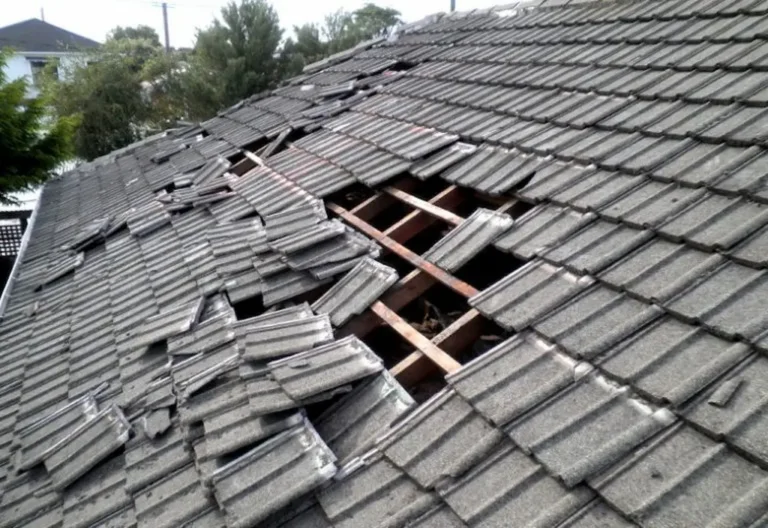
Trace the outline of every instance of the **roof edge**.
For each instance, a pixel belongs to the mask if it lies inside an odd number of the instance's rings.
[[[40,196],[37,201],[28,222],[27,227],[23,235],[20,247],[10,274],[0,297],[0,323],[4,320],[5,310],[7,306],[13,286],[15,283],[19,272],[19,268],[24,257],[31,238],[31,236],[42,201],[42,196]]]

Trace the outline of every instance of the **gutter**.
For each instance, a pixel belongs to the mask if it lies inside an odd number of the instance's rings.
[[[19,272],[20,264],[23,260],[28,246],[38,213],[42,202],[43,194],[42,191],[28,221],[27,227],[23,236],[19,250],[7,282],[0,297],[0,322],[4,319],[4,315],[10,296],[12,288],[16,281]]]

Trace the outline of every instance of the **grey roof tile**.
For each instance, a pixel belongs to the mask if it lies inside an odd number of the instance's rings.
[[[593,214],[585,214],[566,208],[562,208],[547,204],[542,204],[534,208],[515,221],[515,224],[496,240],[494,244],[498,249],[511,253],[517,257],[526,260],[542,254],[547,247],[552,246],[571,235],[596,218]]]
[[[476,148],[474,145],[458,142],[447,148],[439,151],[410,167],[410,173],[420,179],[425,180],[446,170],[475,152]]]
[[[295,205],[282,211],[276,212],[272,214],[263,216],[268,240],[274,241],[307,229],[327,219],[327,214],[323,203],[320,199],[308,198]]]
[[[263,523],[265,528],[333,528],[333,527],[318,504],[315,503],[309,508],[296,514],[296,512],[291,512],[290,518],[286,519],[282,517],[273,522],[269,521]]]
[[[300,407],[302,402],[293,399],[278,383],[264,373],[245,379],[246,387],[251,413],[258,416],[276,413]]]
[[[134,495],[137,522],[140,528],[146,527],[169,528],[181,526],[205,512],[213,505],[202,485],[196,469],[192,463],[165,476]]]
[[[598,211],[601,215],[624,223],[637,228],[657,228],[666,220],[702,198],[707,193],[702,189],[693,189],[669,183],[662,183],[649,180],[611,203],[606,205]]]
[[[345,338],[302,353],[269,363],[270,373],[280,385],[292,398],[300,400],[309,398],[379,372],[383,367],[382,361],[364,343],[354,336]]]
[[[509,329],[522,330],[564,302],[589,286],[593,281],[588,277],[580,277],[565,270],[539,260],[534,260],[470,299],[470,305],[505,328]]]
[[[334,403],[313,421],[317,431],[339,460],[342,463],[370,448],[374,440],[398,418],[415,406],[415,402],[408,392],[385,370],[381,374],[363,383]]]
[[[700,322],[716,330],[725,332],[729,337],[738,336],[748,339],[756,337],[764,325],[762,312],[755,304],[764,286],[765,280],[763,272],[731,262],[726,262],[702,276],[665,305],[666,309],[687,321]],[[728,313],[729,306],[744,310],[744,312]]]
[[[262,293],[263,284],[261,274],[255,269],[250,271],[246,271],[228,279],[224,286],[228,297],[231,303],[235,304],[258,296]]]
[[[768,461],[768,444],[765,433],[768,422],[762,409],[765,405],[765,396],[768,368],[768,362],[763,355],[755,354],[748,360],[739,365],[687,406],[682,412],[686,419],[714,437],[722,439],[743,452],[748,454],[763,465]]]
[[[253,361],[264,361],[308,350],[316,346],[325,344],[333,341],[333,332],[330,321],[327,315],[320,315],[312,317],[301,317],[291,320],[275,323],[269,322],[265,324],[250,326],[245,336],[245,347],[243,353],[245,359]]]
[[[426,252],[423,257],[447,271],[455,271],[490,244],[502,233],[511,227],[513,223],[512,218],[508,215],[479,207],[471,216],[467,218]]]
[[[569,490],[554,478],[548,475],[547,471],[520,450],[505,442],[490,456],[462,478],[447,484],[439,489],[440,496],[467,525],[500,528],[510,526],[557,526],[577,512],[594,497],[594,492],[585,486],[579,486]]]
[[[467,526],[447,505],[443,504],[431,510],[409,524],[408,528],[466,528]]]
[[[518,195],[527,200],[535,201],[539,201],[547,199],[566,188],[576,183],[590,174],[593,169],[571,163],[559,161],[554,161],[549,164],[539,168],[528,183],[523,188],[518,191]]]
[[[299,424],[302,420],[301,413],[273,414],[261,416],[253,416],[248,399],[244,399],[240,402],[215,414],[206,417],[203,421],[207,455],[215,457],[234,452],[241,448],[248,446],[275,434]]]
[[[557,246],[544,253],[541,258],[570,269],[576,273],[593,275],[620,259],[652,237],[653,232],[645,230],[641,231],[618,224],[614,224],[603,220],[599,220],[588,224],[579,231],[562,240]]]
[[[442,391],[408,415],[377,441],[376,447],[394,464],[402,469],[424,488],[432,488],[446,478],[457,478],[487,456],[491,449],[504,438],[501,432],[490,424],[453,390],[449,388]]]
[[[765,267],[768,262],[768,227],[763,227],[757,231],[751,236],[730,250],[730,257],[739,262],[749,266],[760,267]]]
[[[355,459],[341,469],[334,483],[318,493],[318,500],[325,513],[336,528],[400,526],[419,517],[434,507],[437,501],[436,497],[424,491],[403,472],[376,451],[371,451],[363,457]]]
[[[171,375],[177,394],[183,397],[198,388],[198,383],[201,379],[210,381],[209,375],[216,373],[223,367],[235,365],[240,357],[236,344],[231,342],[215,350],[203,354],[199,354],[177,363],[171,367]]]
[[[575,382],[592,369],[586,364],[577,362],[534,334],[527,332],[508,339],[464,366],[459,370],[446,377],[446,381],[468,402],[497,426],[502,426],[517,418],[538,404]]]
[[[46,450],[54,446],[71,432],[97,413],[97,404],[92,394],[86,394],[36,421],[18,433],[21,456],[20,469],[28,469],[41,461]]]
[[[290,254],[331,239],[341,235],[345,232],[345,228],[343,224],[337,220],[330,220],[315,224],[308,228],[282,238],[270,241],[269,244],[272,249],[282,254]]]
[[[156,201],[152,201],[142,207],[131,210],[127,216],[127,222],[128,228],[131,234],[137,237],[143,237],[148,235],[169,223],[171,219],[169,214],[161,203]]]
[[[372,304],[388,289],[398,280],[398,274],[394,269],[379,263],[369,258],[365,258],[341,279],[312,305],[312,311],[321,314],[327,314],[332,324],[338,327],[344,324],[354,315],[361,313]]]
[[[214,181],[223,175],[230,168],[231,164],[228,160],[220,156],[211,159],[191,176],[193,183],[198,186]]]
[[[263,288],[263,304],[268,307],[293,298],[305,293],[312,291],[322,286],[330,281],[330,279],[315,279],[310,273],[303,271],[287,271],[274,276],[265,278]]]
[[[645,179],[632,176],[628,176],[620,173],[603,170],[596,170],[589,173],[584,177],[580,179],[572,185],[564,188],[551,196],[553,202],[566,205],[579,210],[598,210],[604,205],[642,184]]]
[[[11,479],[10,477],[4,485],[0,505],[5,513],[0,520],[0,527],[9,528],[21,525],[25,525],[38,515],[55,509],[61,502],[60,496],[52,487],[50,479],[31,475],[26,473]],[[54,521],[58,520],[58,516],[54,514]]]
[[[670,429],[645,446],[635,455],[593,484],[604,499],[620,512],[645,526],[659,528],[681,523],[705,526],[751,526],[766,510],[765,499],[766,473],[732,452],[723,444],[719,444],[686,426],[680,425]]]
[[[95,525],[99,525],[105,518],[132,505],[132,497],[124,488],[126,477],[123,458],[120,456],[101,466],[88,475],[88,479],[83,479],[64,493],[63,502],[63,507],[64,518],[63,527],[70,528],[88,528]]]
[[[41,287],[47,285],[55,281],[72,273],[84,263],[84,252],[67,252],[59,257],[54,264],[49,265],[46,273],[41,283]]]
[[[181,400],[178,410],[182,425],[190,425],[211,418],[248,400],[246,385],[239,377],[233,377],[211,387],[206,387]],[[232,365],[229,369],[234,372],[236,365]],[[209,382],[214,380],[204,379]]]
[[[189,331],[193,324],[199,319],[203,306],[203,298],[199,298],[190,303],[175,306],[150,317],[145,320],[142,325],[131,332],[134,337],[131,344],[136,348],[145,347]]]
[[[371,255],[378,254],[379,249],[376,243],[348,228],[343,235],[281,258],[287,266],[294,270],[306,270],[311,271],[316,268],[329,265],[352,258],[365,255],[366,253]]]
[[[336,472],[334,456],[322,442],[309,422],[305,422],[275,436],[213,473],[212,482],[215,497],[225,514],[228,526],[253,526],[328,481]]]
[[[173,425],[168,433],[153,439],[148,438],[144,435],[134,437],[126,446],[125,455],[125,467],[127,474],[125,485],[126,490],[130,493],[135,493],[172,472],[192,462],[192,458],[184,443],[183,435],[180,427]]]
[[[235,320],[233,314],[222,314],[197,324],[191,329],[184,333],[168,338],[167,352],[172,355],[178,355],[185,356],[208,352],[235,339],[235,332],[232,326]]]
[[[525,450],[534,454],[550,472],[559,477],[567,486],[571,487],[612,465],[630,453],[646,440],[674,422],[675,416],[665,409],[657,410],[635,397],[624,387],[618,387],[600,375],[592,373],[566,388],[522,417],[506,426],[505,430],[516,444]]]
[[[695,245],[709,249],[728,249],[745,238],[768,222],[768,210],[762,205],[742,199],[730,198],[713,194],[709,194],[671,219],[659,228],[660,232],[675,239],[683,239]]]
[[[66,488],[105,458],[127,442],[131,428],[121,410],[114,404],[97,413],[93,418],[72,431],[58,443],[47,451],[44,456],[44,462],[46,469],[50,475],[55,488],[60,490]]]
[[[655,401],[679,406],[702,391],[750,354],[750,348],[745,344],[728,342],[709,333],[704,329],[681,322],[668,316],[657,320],[610,349],[596,360],[600,368],[615,378],[633,386],[637,390]]]
[[[598,278],[616,288],[620,289],[649,302],[665,302],[707,273],[724,262],[724,258],[717,254],[705,253],[684,245],[659,238],[655,238],[599,274]]]
[[[545,317],[532,324],[535,330],[576,357],[591,358],[600,354],[613,345],[660,315],[662,311],[659,307],[647,304],[611,290],[603,285],[597,284],[562,305]]]

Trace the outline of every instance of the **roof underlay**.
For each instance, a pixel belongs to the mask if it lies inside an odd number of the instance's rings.
[[[755,527],[768,525],[768,310],[768,238],[766,136],[768,89],[768,0],[549,2],[434,18],[406,28],[394,39],[361,46],[315,65],[275,92],[253,96],[205,123],[127,147],[47,183],[10,289],[0,329],[0,528],[14,527],[523,527]]]

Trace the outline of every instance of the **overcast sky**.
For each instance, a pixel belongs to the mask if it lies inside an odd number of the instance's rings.
[[[160,2],[149,0],[0,0],[0,27],[31,18],[40,18],[41,7],[44,11],[46,21],[76,33],[102,42],[107,32],[117,25],[130,26],[144,24],[155,28],[162,40],[163,30]],[[227,0],[169,0],[169,29],[171,45],[175,47],[189,47],[193,46],[196,29],[206,27],[218,13]],[[272,0],[278,12],[282,26],[287,29],[309,22],[320,22],[327,13],[341,8],[352,10],[365,4],[365,0]],[[449,10],[450,0],[379,0],[376,4],[397,9],[408,22],[417,20],[427,15]],[[505,3],[505,0],[457,0],[457,9],[464,11],[476,8],[482,8]]]

